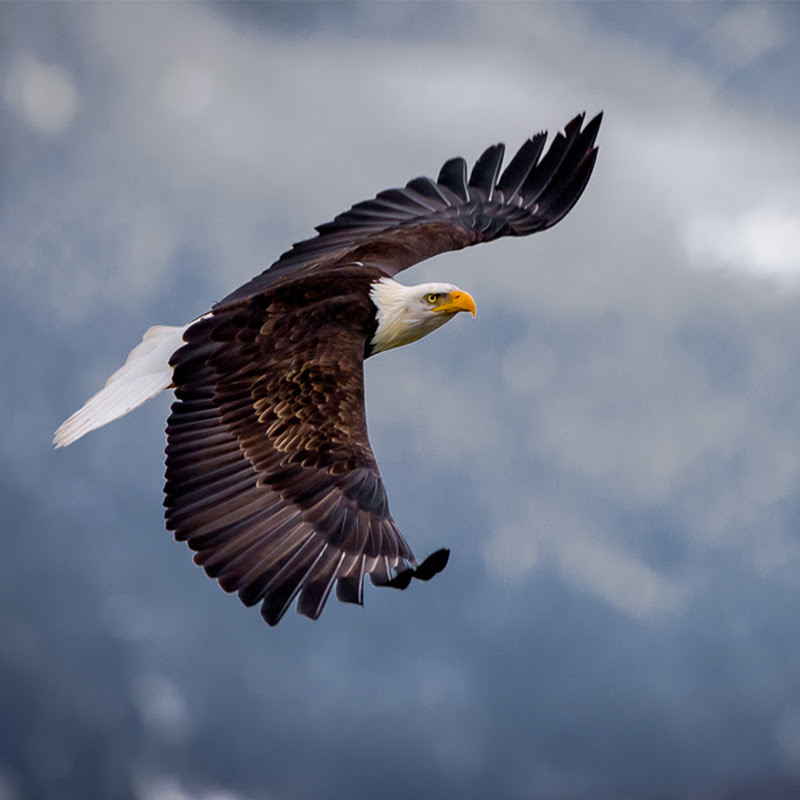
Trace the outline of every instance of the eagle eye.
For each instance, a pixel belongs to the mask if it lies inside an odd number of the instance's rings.
[[[441,295],[437,293],[428,293],[425,297],[426,302],[430,304],[436,304],[439,300]]]

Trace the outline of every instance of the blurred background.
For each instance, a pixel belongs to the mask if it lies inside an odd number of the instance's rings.
[[[2,531],[0,565],[0,800],[95,798],[111,800],[296,800],[343,797],[531,798],[548,800],[800,797],[800,6],[796,4],[343,4],[0,4],[0,378]],[[317,624],[290,613],[274,631],[209,580],[164,528],[161,501],[167,395],[65,450],[52,451],[52,430],[104,383],[151,324],[183,324],[262,269],[296,240],[353,203],[437,169],[451,155],[473,159],[497,140],[512,150],[541,127],[555,131],[581,110],[605,113],[596,172],[575,211],[551,232],[436,258],[400,276],[405,283],[450,280],[475,295],[479,314],[366,365],[370,432],[397,522],[418,555],[451,546],[451,563],[442,575],[403,593],[367,588],[365,609],[331,603]]]

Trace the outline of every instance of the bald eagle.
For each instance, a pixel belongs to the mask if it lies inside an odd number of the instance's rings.
[[[317,619],[334,585],[340,602],[363,604],[364,575],[375,585],[405,588],[413,578],[427,580],[444,568],[450,551],[441,549],[419,563],[393,521],[378,466],[368,440],[364,406],[363,361],[370,356],[420,339],[462,312],[476,313],[472,296],[448,282],[405,286],[393,280],[397,273],[436,254],[508,236],[524,236],[558,224],[579,199],[593,171],[601,114],[584,126],[583,113],[569,122],[542,156],[547,135],[542,131],[526,141],[500,175],[504,145],[489,146],[468,175],[463,158],[447,160],[435,181],[421,176],[401,188],[384,191],[316,228],[318,235],[294,245],[265,271],[214,305],[211,311],[183,327],[153,326],[103,388],[56,430],[54,442],[60,448],[133,409],[167,388],[176,395],[167,424],[165,503],[166,526],[195,552],[194,560],[228,592],[236,592],[246,606],[261,603],[262,617],[275,626],[296,598],[298,613]]]

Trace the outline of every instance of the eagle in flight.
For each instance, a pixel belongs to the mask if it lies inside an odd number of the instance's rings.
[[[476,313],[471,295],[448,282],[406,286],[394,281],[395,274],[434,255],[506,236],[523,236],[549,228],[562,220],[581,196],[594,168],[601,114],[584,126],[584,115],[578,115],[544,149],[547,133],[541,132],[526,141],[500,175],[504,145],[489,146],[468,174],[464,158],[448,159],[435,180],[420,176],[401,188],[384,191],[316,228],[318,235],[294,245],[269,268],[213,306],[211,311],[183,327],[153,326],[103,388],[56,430],[54,442],[60,448],[134,409],[163,390],[173,388],[176,396],[167,424],[165,502],[166,527],[195,552],[194,560],[228,592],[237,592],[244,605],[261,604],[262,617],[275,626],[296,598],[298,613],[317,619],[334,585],[339,601],[362,604],[365,574],[374,585],[405,588],[413,578],[427,580],[444,568],[450,551],[441,549],[419,563],[393,521],[381,476],[368,439],[364,403],[363,361],[374,354],[416,341],[463,312]]]

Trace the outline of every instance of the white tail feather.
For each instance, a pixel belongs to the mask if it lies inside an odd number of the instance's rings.
[[[91,398],[56,430],[53,442],[57,448],[69,445],[87,433],[108,423],[128,413],[169,387],[172,382],[172,368],[169,363],[170,356],[183,344],[183,334],[193,322],[183,327],[153,326],[146,331],[140,344],[131,351],[124,365],[110,376],[104,387]]]

